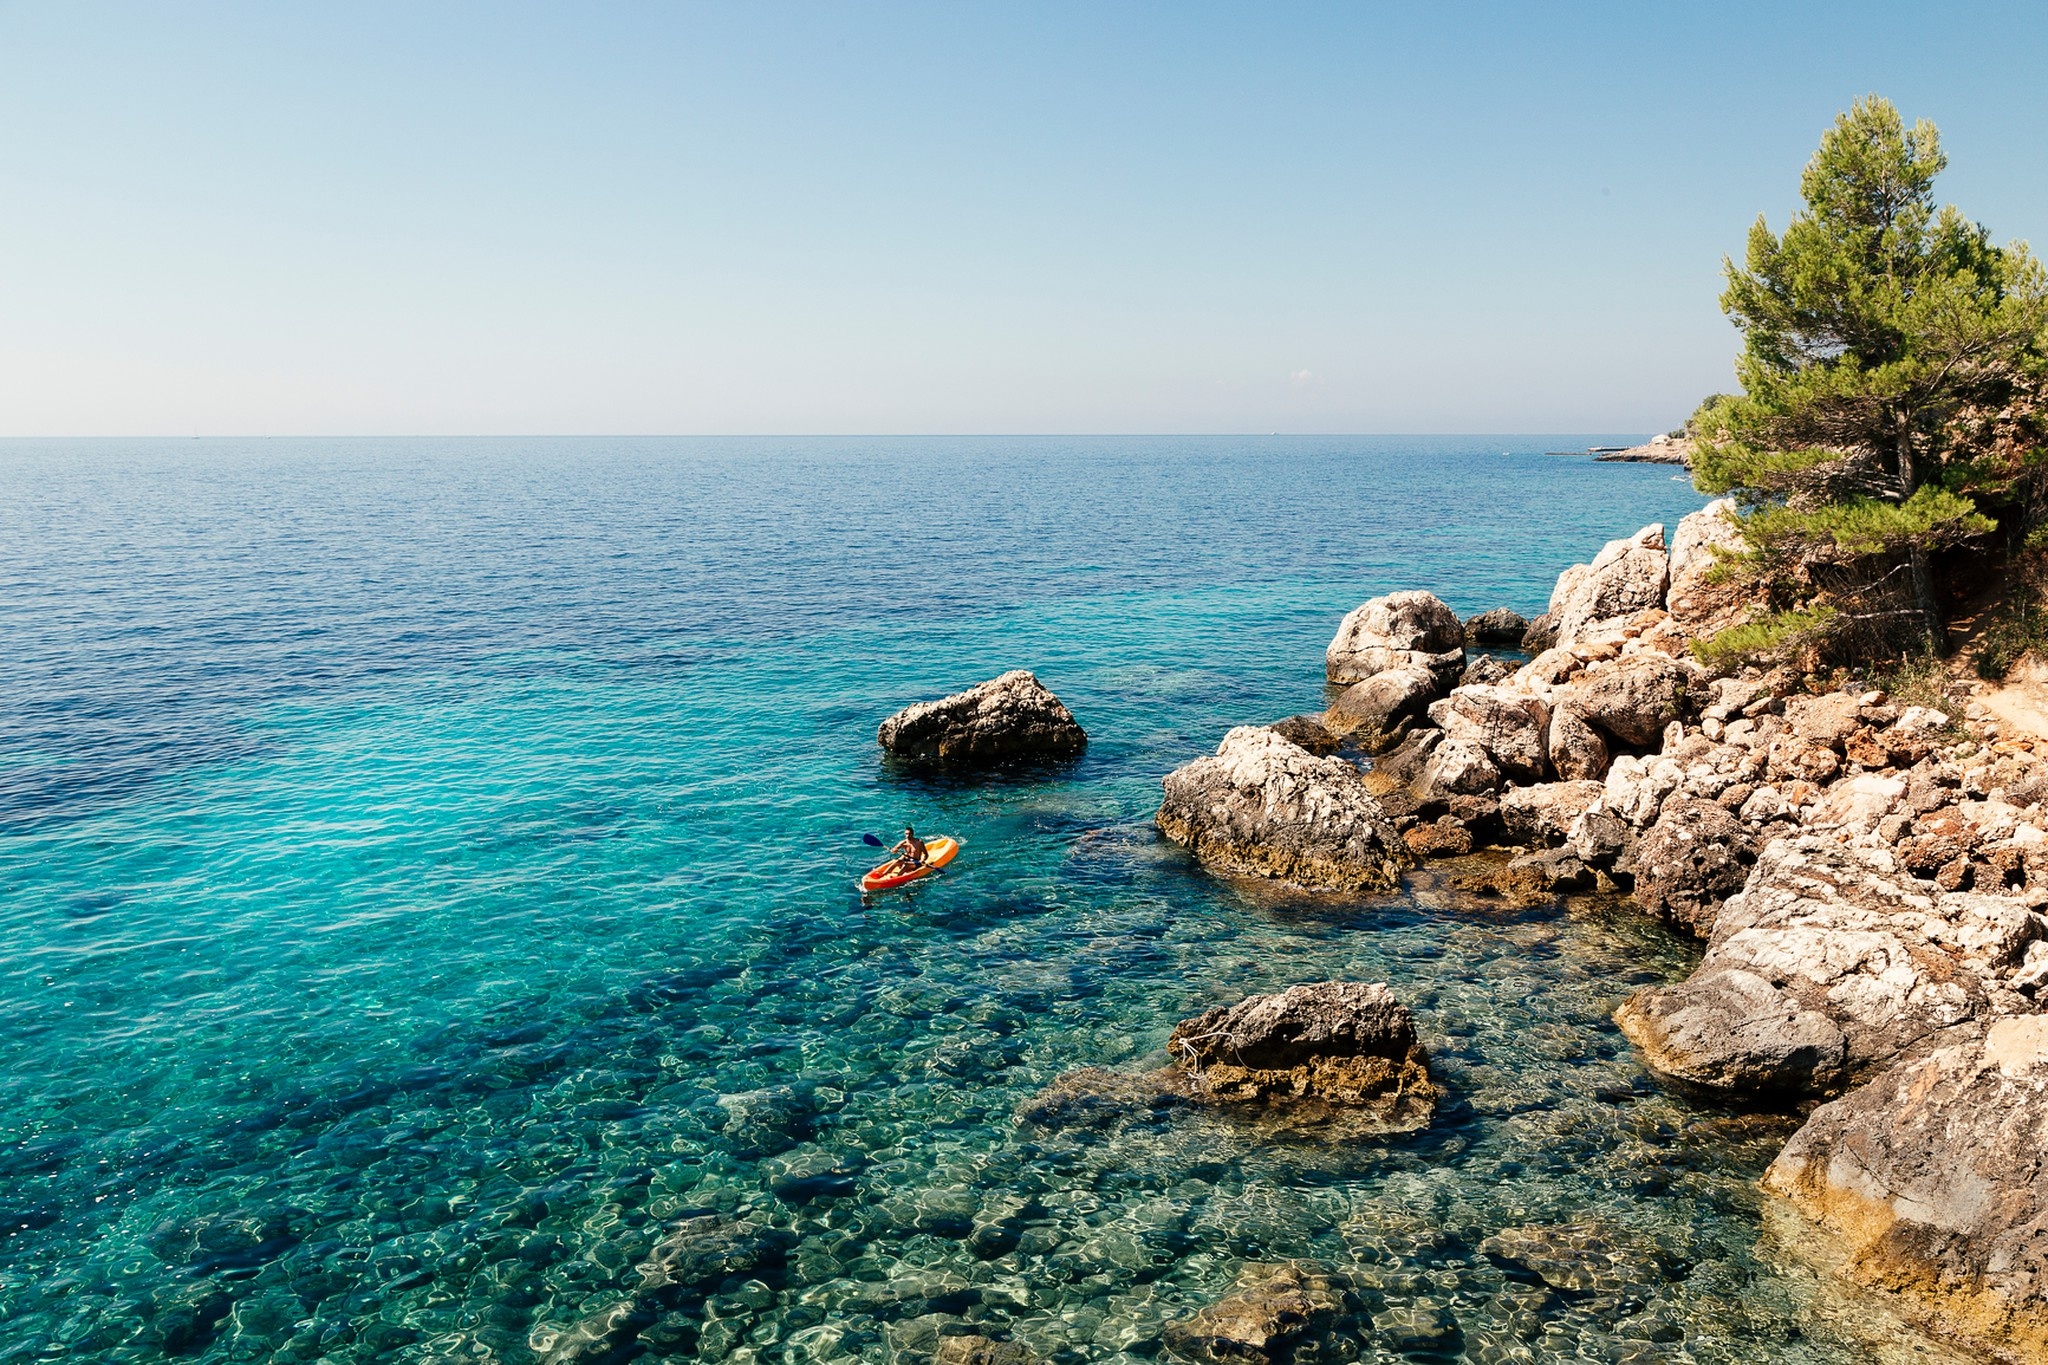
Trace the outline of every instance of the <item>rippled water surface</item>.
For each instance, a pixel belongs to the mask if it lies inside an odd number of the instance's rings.
[[[0,443],[0,1360],[538,1361],[640,1283],[635,1267],[677,1219],[716,1212],[775,1250],[705,1291],[652,1306],[632,1350],[729,1360],[917,1359],[965,1323],[1065,1362],[1156,1358],[1162,1326],[1219,1295],[1245,1260],[1312,1256],[1352,1273],[1377,1320],[1365,1359],[1832,1361],[1941,1356],[1839,1302],[1762,1232],[1754,1178],[1787,1131],[1781,1120],[1694,1108],[1651,1085],[1606,1017],[1628,988],[1683,972],[1690,950],[1625,907],[1585,901],[1514,912],[1449,899],[1427,875],[1395,899],[1307,904],[1202,876],[1150,831],[1160,776],[1241,724],[1319,707],[1321,651],[1342,612],[1380,591],[1427,586],[1460,609],[1540,609],[1557,570],[1609,538],[1698,505],[1671,470],[1545,456],[1591,438],[1425,439],[186,442]],[[1245,993],[1328,976],[1386,980],[1414,1008],[1450,1097],[1430,1131],[1383,1144],[1274,1143],[1212,1120],[1045,1132],[1016,1125],[1016,1106],[1064,1069],[1155,1065],[1174,1021]],[[977,783],[919,780],[883,768],[872,735],[883,714],[1015,666],[1030,666],[1078,712],[1094,742],[1076,765]],[[1577,1292],[1550,1292],[1479,1249],[1504,1227],[1589,1224],[1632,1253]],[[906,893],[861,903],[862,834],[910,821],[966,840],[955,867]]]

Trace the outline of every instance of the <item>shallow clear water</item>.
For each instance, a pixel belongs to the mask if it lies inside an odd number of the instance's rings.
[[[1516,913],[1454,901],[1425,876],[1398,898],[1313,904],[1207,878],[1150,832],[1160,776],[1240,724],[1319,707],[1321,651],[1342,611],[1383,590],[1428,586],[1461,610],[1541,607],[1557,570],[1609,538],[1698,505],[1669,469],[1546,457],[1594,438],[1418,439],[185,442],[0,444],[0,1359],[538,1360],[559,1331],[619,1301],[667,1222],[706,1209],[788,1231],[788,1254],[658,1318],[641,1337],[651,1353],[754,1360],[889,1359],[964,1321],[1069,1361],[1156,1357],[1160,1326],[1218,1295],[1244,1259],[1310,1255],[1353,1270],[1383,1315],[1435,1304],[1456,1320],[1424,1359],[1868,1360],[1873,1329],[1761,1232],[1754,1178],[1787,1131],[1781,1120],[1692,1107],[1650,1085],[1606,1017],[1628,988],[1683,973],[1691,950],[1625,907],[1584,901]],[[1382,1144],[1265,1143],[1213,1120],[1047,1133],[1015,1124],[1016,1106],[1069,1067],[1154,1064],[1174,1021],[1242,994],[1330,976],[1385,980],[1415,1009],[1450,1097],[1428,1133]],[[977,783],[914,780],[882,767],[872,731],[890,710],[1020,665],[1035,668],[1091,729],[1090,751],[1071,767]],[[1500,1228],[1594,1219],[1659,1254],[1586,1295],[1543,1293],[1478,1250]],[[913,821],[968,845],[944,876],[863,905],[861,835]]]

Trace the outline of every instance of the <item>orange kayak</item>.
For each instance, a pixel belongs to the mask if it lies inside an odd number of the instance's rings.
[[[954,837],[940,836],[926,841],[926,861],[918,867],[905,871],[889,871],[894,865],[894,860],[871,870],[860,879],[860,889],[864,892],[872,892],[901,886],[924,877],[948,864],[958,853],[960,845]]]

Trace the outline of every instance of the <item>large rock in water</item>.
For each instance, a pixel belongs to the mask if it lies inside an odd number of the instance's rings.
[[[2048,1015],[2001,1018],[1982,1031],[1967,1027],[1915,1059],[1901,1062],[1842,1098],[1817,1108],[1768,1169],[1763,1186],[1847,1242],[1846,1273],[1863,1283],[1899,1293],[1937,1326],[1994,1343],[2018,1360],[2048,1360],[2048,1161]]]
[[[1368,892],[1392,890],[1413,861],[1407,846],[1368,790],[1357,767],[1337,757],[1316,757],[1264,727],[1238,727],[1228,733],[1214,756],[1198,759],[1167,775],[1156,824],[1169,839],[1188,848],[1203,865],[1220,872],[1271,878],[1318,891]]]
[[[1086,748],[1087,735],[1066,706],[1029,671],[1013,670],[962,693],[905,708],[880,724],[877,742],[896,757],[913,762],[965,766],[985,766],[1019,759],[1072,757]]]
[[[1464,634],[1462,624],[1448,606],[1426,591],[1403,591],[1370,600],[1345,616],[1326,653],[1326,674],[1329,682],[1351,684],[1393,669],[1419,665],[1451,680],[1463,669]]]
[[[1464,634],[1467,644],[1483,644],[1519,646],[1531,624],[1517,612],[1501,606],[1465,620]]]
[[[2012,985],[2026,948],[2039,934],[2039,921],[2020,902],[1999,896],[1947,893],[1907,875],[1885,850],[1851,847],[1817,834],[1776,840],[1765,849],[1742,891],[1720,907],[1706,954],[1690,978],[1674,987],[1639,990],[1619,1007],[1614,1018],[1653,1070],[1688,1084],[1732,1092],[1825,1093],[1948,1028],[2034,1008]]]
[[[1325,714],[1325,725],[1372,750],[1381,747],[1401,732],[1403,722],[1417,718],[1442,691],[1440,676],[1425,667],[1413,665],[1390,669],[1347,687],[1330,705]]]
[[[1412,1017],[1383,984],[1332,981],[1294,986],[1279,994],[1252,996],[1233,1006],[1217,1008],[1177,1025],[1168,1041],[1169,1056],[1188,1074],[1191,1092],[1212,1099],[1259,1101],[1309,1099],[1379,1111],[1389,1131],[1409,1131],[1427,1126],[1439,1092],[1428,1075],[1426,1055],[1417,1039]]]

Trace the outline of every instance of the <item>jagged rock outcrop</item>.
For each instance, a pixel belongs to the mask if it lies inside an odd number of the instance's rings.
[[[1557,624],[1556,645],[1569,648],[1591,638],[1647,609],[1662,609],[1668,584],[1668,558],[1661,525],[1651,525],[1626,538],[1609,542],[1589,565],[1567,570],[1561,575],[1551,603]]]
[[[2009,898],[1945,892],[1908,876],[1887,850],[1846,845],[1827,835],[1807,834],[1775,840],[1764,850],[1742,891],[1719,908],[1703,962],[1684,983],[1635,992],[1617,1010],[1615,1019],[1654,1071],[1690,1084],[1727,1091],[1822,1093],[1891,1060],[1943,1029],[2032,1008],[2013,983],[2030,943],[2042,936],[2042,919]]]
[[[1464,660],[1464,628],[1450,608],[1429,592],[1403,591],[1372,599],[1345,616],[1326,652],[1326,676],[1331,683],[1353,684],[1390,670],[1412,666],[1425,668],[1445,679],[1445,686],[1462,671]]]
[[[1484,753],[1505,779],[1526,782],[1541,781],[1547,774],[1546,737],[1550,722],[1549,708],[1539,697],[1500,686],[1457,687],[1447,697],[1428,706],[1429,717],[1444,733],[1448,741],[1462,743]]]
[[[1085,749],[1088,737],[1066,706],[1029,671],[1013,670],[962,693],[905,708],[882,722],[877,735],[880,745],[898,759],[913,763],[955,766],[988,766],[1016,760],[1072,757]]]
[[[1316,891],[1371,892],[1391,890],[1413,860],[1410,851],[1367,788],[1357,768],[1337,757],[1315,757],[1267,728],[1247,726],[1230,730],[1214,755],[1187,764],[1165,777],[1156,825],[1168,838],[1188,848],[1199,862],[1217,872],[1271,878]]]
[[[2019,1360],[2048,1360],[2048,1145],[2048,1015],[2027,1014],[1949,1031],[1922,1055],[1901,1061],[1859,1088],[1815,1110],[1768,1169],[1763,1186],[1844,1240],[1847,1274],[1868,1285],[1898,1293],[1939,1327],[1993,1343]]]
[[[1332,981],[1294,986],[1277,994],[1252,996],[1232,1006],[1216,1008],[1176,1026],[1168,1041],[1169,1057],[1187,1074],[1192,1092],[1210,1099],[1249,1102],[1312,1100],[1375,1111],[1390,1132],[1426,1128],[1438,1096],[1410,1014],[1383,984]]]
[[[1467,619],[1464,624],[1464,638],[1467,645],[1501,645],[1518,646],[1528,631],[1530,623],[1519,614],[1504,606],[1484,612]]]
[[[1733,519],[1734,502],[1724,497],[1680,519],[1671,539],[1668,573],[1669,579],[1665,606],[1677,628],[1688,638],[1704,638],[1746,619],[1750,599],[1739,586],[1710,581],[1722,555],[1740,552],[1746,545]]]
[[[1357,1308],[1348,1283],[1325,1266],[1312,1261],[1250,1262],[1241,1268],[1229,1294],[1189,1318],[1166,1325],[1160,1340],[1170,1355],[1202,1365],[1297,1365],[1358,1358],[1359,1346],[1355,1333]]]

